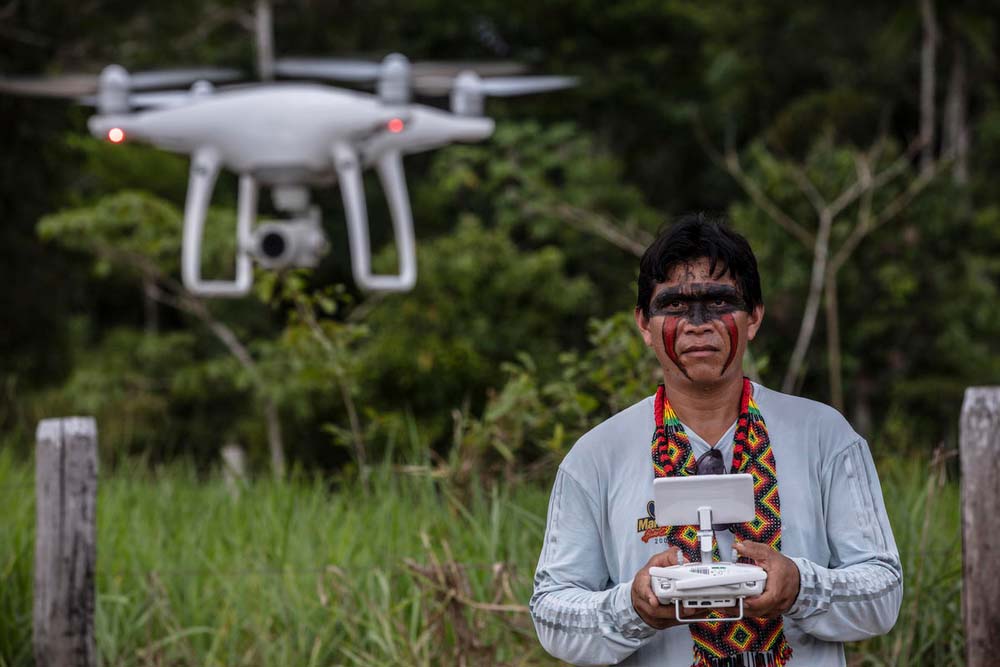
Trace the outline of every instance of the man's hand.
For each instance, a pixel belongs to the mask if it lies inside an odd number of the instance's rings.
[[[677,565],[680,551],[677,547],[672,547],[667,550],[655,555],[637,572],[633,580],[631,591],[631,598],[633,607],[645,623],[656,629],[663,629],[681,624],[676,618],[674,604],[661,605],[653,591],[649,571],[650,567],[667,567]],[[681,606],[681,611],[683,619],[696,618],[704,618],[710,612],[706,610],[686,610]]]
[[[792,560],[765,544],[749,541],[735,542],[735,548],[741,557],[753,559],[757,565],[767,572],[768,577],[765,584],[765,590],[761,595],[744,599],[744,614],[751,617],[777,618],[789,610],[797,599],[800,586],[800,574],[797,566]]]

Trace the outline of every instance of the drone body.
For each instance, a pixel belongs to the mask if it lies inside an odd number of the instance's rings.
[[[345,208],[353,276],[359,288],[376,291],[405,291],[414,287],[417,271],[413,223],[401,156],[433,149],[455,142],[483,141],[493,133],[494,121],[481,115],[484,95],[514,95],[568,87],[576,81],[563,77],[514,77],[482,79],[473,71],[463,71],[456,77],[433,76],[416,77],[408,59],[393,53],[380,63],[288,60],[278,62],[279,71],[292,76],[324,77],[377,82],[375,94],[305,82],[254,84],[216,90],[207,80],[198,80],[186,91],[132,93],[137,84],[174,83],[197,75],[197,71],[132,75],[117,65],[108,66],[100,75],[96,97],[86,99],[100,110],[87,124],[93,136],[116,143],[137,141],[191,157],[182,246],[182,278],[189,291],[202,296],[242,296],[252,288],[253,261],[273,270],[291,266],[315,266],[326,248],[318,207],[310,205],[308,187],[339,184]],[[206,280],[201,277],[201,250],[206,216],[220,168],[239,174],[236,233],[237,253],[234,278],[227,280]],[[367,211],[361,170],[375,168],[386,196],[394,230],[399,269],[395,275],[372,274]],[[256,224],[259,187],[270,187],[275,208],[287,217]],[[412,88],[439,94],[451,91],[451,111],[409,102]],[[26,86],[15,80],[0,80],[0,89],[23,93]],[[233,71],[219,71],[215,79],[233,79]]]
[[[283,185],[295,183],[329,184],[334,176],[331,147],[338,142],[362,146],[370,164],[374,156],[393,149],[408,153],[431,149],[455,141],[473,141],[487,138],[492,132],[493,120],[482,118],[464,118],[421,105],[409,105],[395,109],[388,108],[372,95],[313,84],[269,84],[214,92],[190,97],[185,104],[134,113],[97,115],[87,121],[91,133],[98,139],[140,141],[171,152],[190,154],[207,147],[218,151],[223,167],[238,173],[254,173],[261,185]],[[120,139],[108,135],[115,129],[122,131]]]

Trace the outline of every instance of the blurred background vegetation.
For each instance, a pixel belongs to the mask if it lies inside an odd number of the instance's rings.
[[[877,459],[909,457],[939,465],[896,470],[894,480],[918,475],[901,497],[958,499],[947,465],[965,386],[1000,383],[1000,191],[992,183],[1000,167],[1000,65],[997,54],[1000,7],[982,2],[665,2],[330,2],[274,0],[275,39],[278,55],[372,56],[400,50],[413,59],[515,59],[537,72],[579,75],[582,84],[568,92],[487,104],[499,127],[488,143],[447,148],[406,159],[419,247],[419,284],[410,294],[382,296],[360,294],[351,283],[339,192],[317,193],[334,250],[317,270],[257,275],[254,296],[234,301],[201,301],[178,286],[181,209],[188,175],[186,160],[136,145],[112,146],[88,138],[86,109],[55,101],[0,97],[3,155],[0,159],[0,440],[12,469],[29,461],[39,418],[88,413],[99,420],[102,479],[182,466],[177,479],[213,477],[224,444],[243,446],[257,476],[321,477],[363,489],[378,476],[412,475],[463,497],[483,485],[543,492],[542,502],[521,506],[544,517],[544,491],[560,457],[586,429],[652,391],[657,369],[631,324],[638,254],[659,227],[686,211],[724,212],[753,245],[761,267],[767,315],[745,371],[766,384],[836,405],[869,440]],[[134,69],[196,64],[253,66],[252,2],[231,0],[142,3],[53,1],[0,7],[0,72],[34,74],[98,69],[113,61]],[[220,182],[208,228],[209,262],[220,272],[232,261],[233,180]],[[910,650],[941,663],[957,630],[957,606],[932,653],[898,637],[858,658],[886,665]],[[368,188],[376,243],[390,239],[388,214],[374,178]],[[536,525],[531,548],[480,557],[519,560],[526,587],[541,531]],[[1,575],[31,566],[19,547],[0,557]],[[18,634],[0,640],[0,661],[15,663],[22,654],[2,645],[25,647]],[[391,268],[394,254],[387,246],[377,260]],[[162,637],[134,639],[149,651]],[[20,604],[0,594],[15,619]]]

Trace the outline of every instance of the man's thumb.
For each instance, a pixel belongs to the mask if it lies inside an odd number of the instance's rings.
[[[747,540],[735,543],[735,547],[737,551],[741,556],[752,559],[759,562],[768,560],[771,555],[775,552],[770,546],[760,543]]]
[[[678,561],[675,553],[680,552],[678,548],[673,546],[666,550],[657,554],[652,557],[649,564],[653,566],[665,567],[675,565]]]

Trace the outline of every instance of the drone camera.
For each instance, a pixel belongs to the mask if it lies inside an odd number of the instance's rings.
[[[313,208],[308,217],[297,219],[268,221],[258,225],[251,236],[249,252],[260,265],[268,269],[301,268],[311,268],[316,266],[328,248],[328,242],[320,224],[318,210]]]

